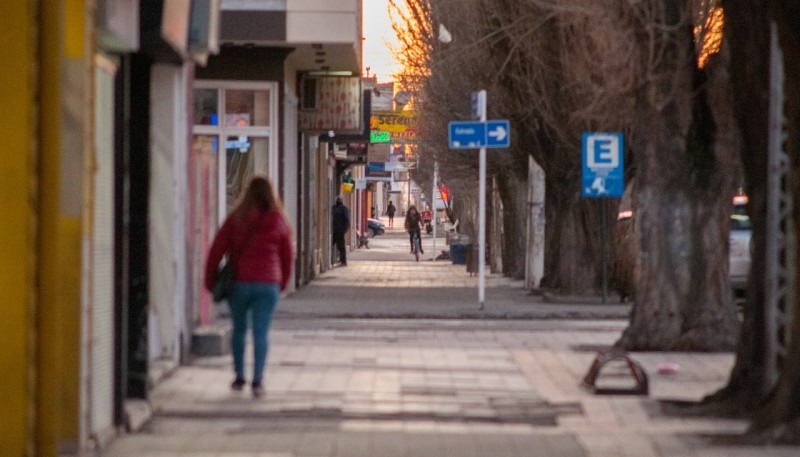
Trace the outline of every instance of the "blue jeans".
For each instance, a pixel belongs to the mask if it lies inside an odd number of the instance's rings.
[[[236,282],[230,295],[228,301],[231,311],[233,330],[231,340],[235,371],[237,379],[244,380],[244,359],[245,341],[248,323],[248,313],[252,312],[252,325],[254,352],[254,363],[253,382],[258,383],[262,382],[268,348],[268,333],[274,310],[276,306],[280,293],[278,285],[272,283]]]

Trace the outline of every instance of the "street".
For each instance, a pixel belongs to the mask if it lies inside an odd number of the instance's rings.
[[[752,447],[737,444],[736,435],[746,430],[746,421],[666,416],[660,409],[657,399],[698,400],[724,385],[733,362],[733,354],[681,353],[634,353],[650,377],[649,396],[595,396],[579,384],[599,350],[608,349],[626,326],[629,304],[601,304],[591,297],[564,302],[548,302],[521,289],[521,283],[494,274],[487,278],[487,309],[478,311],[476,283],[463,266],[433,260],[431,236],[423,235],[425,258],[417,263],[408,252],[408,237],[397,228],[370,240],[370,248],[350,251],[347,267],[336,267],[281,302],[272,328],[264,399],[254,400],[247,391],[233,394],[228,387],[232,377],[230,356],[205,357],[171,371],[153,388],[151,400],[152,416],[139,432],[121,436],[100,453],[104,456],[199,457],[252,457],[535,456],[548,457],[749,456],[795,456],[796,447]],[[662,362],[676,363],[679,369],[676,374],[662,375],[656,371]],[[443,237],[437,241],[437,250],[446,249]]]

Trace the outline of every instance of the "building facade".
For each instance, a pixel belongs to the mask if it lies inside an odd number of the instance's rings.
[[[8,134],[0,199],[9,216],[1,221],[0,290],[6,298],[7,344],[0,346],[0,386],[7,410],[0,422],[0,455],[31,456],[77,455],[102,446],[120,430],[131,426],[128,407],[146,403],[153,383],[172,367],[187,360],[194,330],[214,319],[214,307],[202,286],[203,265],[210,240],[247,179],[254,174],[267,174],[278,187],[295,230],[298,255],[297,286],[329,266],[327,209],[332,201],[336,164],[327,141],[319,141],[323,131],[348,132],[359,128],[340,121],[360,121],[362,110],[358,80],[361,46],[361,2],[357,0],[318,1],[170,0],[67,0],[59,3],[23,0],[4,6],[2,36],[7,43],[1,55],[16,70],[0,73],[0,89],[7,116],[0,116],[0,125]],[[349,81],[347,115],[327,116],[321,111],[334,81]]]

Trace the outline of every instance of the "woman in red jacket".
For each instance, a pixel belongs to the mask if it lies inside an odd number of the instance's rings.
[[[241,391],[246,383],[244,368],[244,354],[248,312],[252,314],[252,326],[254,350],[254,369],[251,386],[253,396],[260,397],[265,393],[262,382],[268,347],[268,333],[273,313],[281,292],[286,288],[290,276],[293,259],[290,228],[279,199],[268,179],[256,176],[251,180],[240,202],[224,222],[213,242],[208,257],[205,273],[205,287],[212,289],[222,257],[227,253],[234,258],[228,260],[234,262],[235,270],[234,286],[228,298],[233,324],[231,343],[236,377],[231,386],[234,391]]]

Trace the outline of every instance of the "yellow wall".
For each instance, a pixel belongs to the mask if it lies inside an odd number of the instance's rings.
[[[29,389],[32,385],[28,368],[31,362],[32,308],[34,302],[35,230],[36,214],[32,205],[35,180],[34,163],[35,159],[33,105],[34,96],[33,61],[34,40],[33,1],[15,1],[5,3],[0,18],[0,60],[6,67],[6,71],[0,71],[0,97],[3,113],[0,117],[0,129],[3,133],[3,151],[0,163],[0,205],[5,216],[0,219],[0,295],[4,298],[3,313],[3,342],[0,346],[0,404],[4,405],[0,418],[0,456],[22,456],[31,438],[29,407],[32,399]]]
[[[0,164],[0,206],[6,216],[0,219],[0,294],[3,298],[3,342],[0,346],[0,402],[4,409],[0,417],[0,456],[55,456],[59,446],[78,444],[79,395],[81,248],[81,191],[83,146],[88,108],[79,102],[89,81],[85,45],[90,38],[83,18],[86,10],[83,0],[57,2],[29,0],[6,2],[0,20],[0,59],[10,71],[0,71],[0,98],[3,102],[0,130],[4,135],[2,160]],[[78,183],[76,193],[70,183]],[[65,90],[68,79],[74,83]]]
[[[39,124],[40,132],[40,179],[39,276],[37,324],[38,338],[36,368],[37,375],[36,396],[35,444],[37,456],[55,456],[60,446],[68,448],[78,445],[79,423],[81,242],[82,181],[86,111],[88,107],[82,103],[88,74],[84,60],[84,41],[86,37],[83,0],[68,0],[63,2],[40,2],[40,79],[41,107]]]

